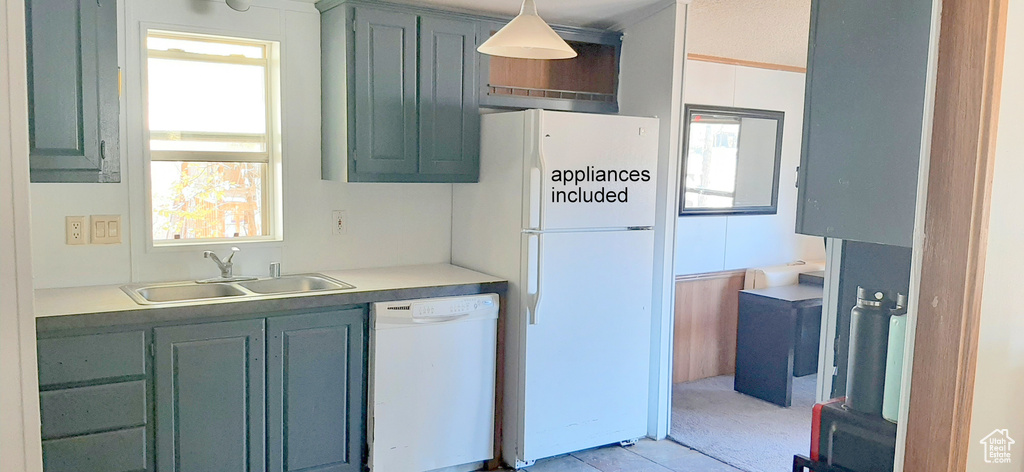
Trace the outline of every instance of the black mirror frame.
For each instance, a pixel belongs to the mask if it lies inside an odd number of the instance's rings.
[[[682,152],[682,157],[678,197],[679,211],[679,216],[718,215],[762,215],[777,214],[782,152],[784,121],[784,111],[686,104],[684,114],[686,118]],[[689,150],[690,125],[693,115],[705,113],[722,114],[740,117],[762,118],[777,120],[776,146],[772,194],[772,201],[770,205],[724,208],[690,209],[684,208],[686,188],[685,184],[687,159]]]

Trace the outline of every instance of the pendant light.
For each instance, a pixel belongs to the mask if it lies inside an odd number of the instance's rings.
[[[251,0],[226,0],[227,5],[231,8],[237,11],[244,12],[248,10],[251,4]]]
[[[477,51],[489,55],[529,59],[564,59],[576,57],[577,53],[537,14],[536,6],[533,0],[524,0],[519,15],[512,20],[479,47]]]

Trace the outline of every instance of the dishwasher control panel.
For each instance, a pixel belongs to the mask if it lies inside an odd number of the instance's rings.
[[[498,294],[483,294],[466,296],[437,298],[373,303],[374,320],[390,319],[394,320],[405,319],[413,321],[438,321],[446,319],[478,316],[493,317],[498,315]]]
[[[434,317],[446,317],[463,315],[472,313],[483,308],[496,307],[496,303],[487,297],[457,297],[459,298],[431,299],[426,299],[410,303],[413,318]]]

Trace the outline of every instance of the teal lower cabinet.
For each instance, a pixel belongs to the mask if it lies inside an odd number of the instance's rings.
[[[40,422],[44,471],[49,472],[136,472],[153,470],[152,451],[150,437],[152,432],[149,395],[151,367],[147,353],[147,330],[121,330],[106,333],[62,335],[57,337],[42,336],[37,342],[40,392]]]
[[[366,306],[234,318],[230,321],[210,322],[183,320],[179,322],[52,333],[39,333],[40,400],[44,471],[49,472],[280,472],[360,472],[365,470],[366,360]]]
[[[146,427],[136,428],[43,441],[43,469],[48,472],[114,472],[147,471],[146,444]]]
[[[364,309],[347,310],[272,318],[267,320],[268,356],[267,396],[268,408],[268,472],[291,472],[313,470],[320,472],[355,472],[364,470],[362,449],[365,411],[364,352]]]
[[[265,372],[264,319],[158,328],[154,330],[156,366],[156,431],[157,469],[162,472],[217,471],[260,472],[265,471],[265,397],[264,378]]]

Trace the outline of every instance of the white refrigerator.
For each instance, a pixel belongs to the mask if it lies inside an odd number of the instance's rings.
[[[509,279],[504,331],[502,459],[516,468],[529,467],[535,460],[587,448],[636,439],[646,435],[652,316],[654,233],[659,120],[650,118],[530,110],[482,115],[481,174],[478,184],[456,184],[453,191],[452,259],[455,264]]]

